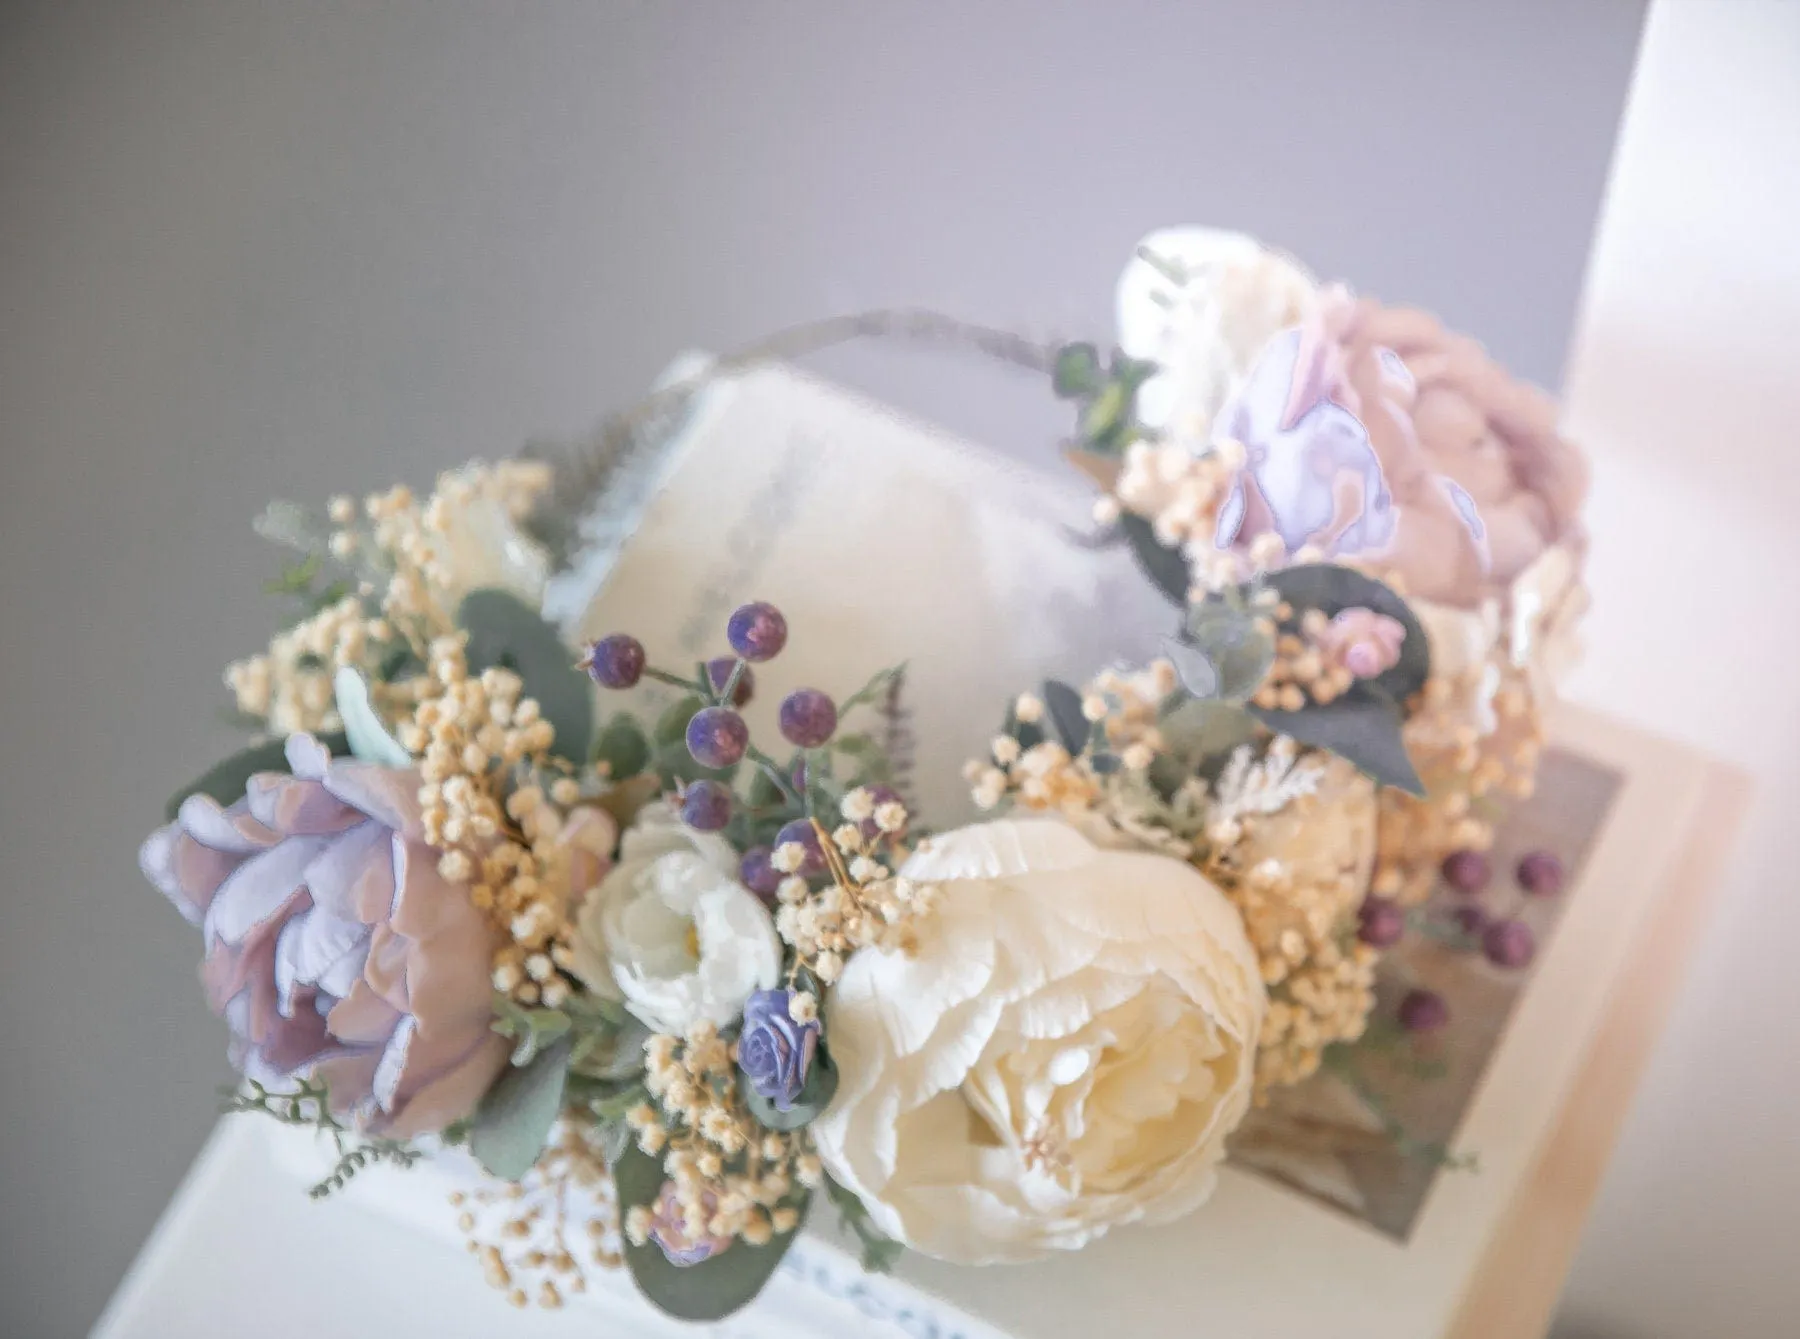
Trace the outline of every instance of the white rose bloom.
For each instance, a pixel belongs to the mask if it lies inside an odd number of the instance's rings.
[[[655,1031],[680,1035],[702,1020],[723,1027],[737,1018],[752,991],[773,987],[779,980],[782,952],[771,918],[765,906],[737,880],[737,857],[724,838],[687,829],[666,803],[648,805],[623,838],[619,862],[587,896],[577,917],[573,970],[594,990],[621,1000],[634,1015]]]
[[[1146,852],[1101,850],[1065,823],[1043,819],[981,824],[935,838],[905,864],[905,877],[938,884],[941,894],[912,954],[865,949],[853,958],[828,1002],[827,1033],[840,1084],[832,1105],[811,1129],[827,1169],[864,1203],[877,1227],[915,1250],[964,1265],[1019,1261],[1085,1245],[1119,1223],[1168,1221],[1195,1209],[1212,1192],[1226,1137],[1247,1111],[1265,995],[1240,919],[1223,895],[1190,865]]]

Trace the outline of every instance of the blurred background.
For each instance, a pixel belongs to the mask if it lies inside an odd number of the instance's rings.
[[[1433,308],[1523,375],[1569,395],[1571,428],[1596,454],[1593,654],[1574,695],[1715,750],[1758,774],[1760,809],[1612,1165],[1557,1325],[1563,1339],[1795,1332],[1799,1085],[1791,1056],[1800,1004],[1792,866],[1776,816],[1796,790],[1794,664],[1794,353],[1800,346],[1800,188],[1781,173],[1800,140],[1800,6],[1773,0],[1655,3],[1561,0],[1211,0],[845,4],[500,0],[145,0],[0,4],[0,714],[10,762],[0,797],[0,1332],[75,1335],[90,1325],[209,1130],[224,1069],[222,1032],[194,989],[195,935],[137,875],[134,852],[172,786],[229,748],[220,667],[264,643],[274,612],[258,589],[279,563],[248,526],[271,494],[315,501],[585,429],[686,347],[726,348],[794,320],[884,304],[924,304],[1036,335],[1109,336],[1112,285],[1136,238],[1156,225],[1203,222],[1251,231],[1379,297]],[[925,355],[849,350],[818,361],[822,371],[1048,469],[1065,410],[1002,372]],[[1608,533],[1647,512],[1667,525],[1668,545],[1608,548]]]

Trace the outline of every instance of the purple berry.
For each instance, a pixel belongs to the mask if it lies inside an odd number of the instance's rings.
[[[682,793],[681,814],[684,824],[698,831],[715,832],[725,827],[729,821],[732,813],[733,797],[728,787],[710,780],[701,780],[688,785]]]
[[[1489,926],[1483,936],[1483,952],[1490,962],[1502,968],[1519,969],[1530,963],[1535,953],[1535,937],[1529,925],[1517,918],[1497,921]]]
[[[735,657],[718,657],[707,662],[706,669],[708,680],[714,693],[719,694],[723,692],[739,663]],[[737,681],[729,704],[740,708],[750,702],[754,689],[754,674],[747,663],[737,675]]]
[[[1481,891],[1489,882],[1491,875],[1489,864],[1485,856],[1477,851],[1464,849],[1454,852],[1445,859],[1442,868],[1443,877],[1457,892],[1471,894]]]
[[[1560,859],[1554,853],[1539,850],[1529,853],[1521,859],[1516,869],[1517,882],[1529,894],[1536,896],[1552,896],[1561,892],[1565,882],[1565,869]]]
[[[1358,938],[1373,947],[1386,948],[1402,939],[1405,928],[1405,914],[1398,904],[1388,899],[1376,896],[1368,896],[1360,908]]]
[[[783,826],[776,835],[774,848],[793,843],[799,844],[805,852],[804,862],[798,873],[803,876],[810,876],[825,870],[826,863],[817,832],[810,819],[797,819]]]
[[[765,602],[754,602],[740,607],[731,614],[727,627],[727,638],[734,651],[745,660],[758,662],[770,660],[781,651],[786,643],[788,630],[785,618],[776,607]]]
[[[743,757],[748,744],[749,733],[747,724],[737,712],[727,707],[704,707],[692,717],[686,729],[686,741],[689,752],[704,767],[720,768],[732,766]]]
[[[778,722],[781,733],[790,742],[801,748],[814,748],[825,744],[835,732],[837,725],[837,709],[831,698],[820,690],[804,688],[789,694],[782,702],[779,711]]]
[[[610,689],[629,689],[639,682],[646,664],[646,650],[639,640],[627,634],[612,634],[592,644],[587,654],[584,667],[597,684]]]
[[[1433,991],[1422,989],[1412,989],[1402,998],[1397,1011],[1397,1018],[1401,1027],[1408,1032],[1430,1032],[1442,1027],[1449,1019],[1449,1008],[1443,996]]]
[[[740,881],[750,890],[767,901],[773,899],[784,876],[771,863],[772,847],[764,845],[751,848],[741,858],[739,870]]]
[[[1470,938],[1479,940],[1490,924],[1490,916],[1484,908],[1475,904],[1469,903],[1456,906],[1452,913],[1452,920],[1457,929]]]

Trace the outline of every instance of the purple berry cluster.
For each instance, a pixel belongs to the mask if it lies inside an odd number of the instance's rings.
[[[1448,914],[1449,932],[1460,946],[1479,952],[1496,967],[1517,971],[1530,965],[1537,951],[1536,936],[1530,924],[1519,915],[1522,898],[1505,915],[1496,915],[1480,900],[1494,879],[1490,859],[1482,852],[1466,849],[1452,852],[1441,865],[1442,882],[1458,899]],[[1362,942],[1377,948],[1389,948],[1403,937],[1407,924],[1406,912],[1392,899],[1370,894],[1359,909],[1357,935]],[[1538,849],[1523,856],[1514,868],[1514,881],[1523,897],[1549,897],[1561,892],[1566,882],[1565,868],[1556,854]],[[1413,988],[1400,1001],[1396,1016],[1399,1026],[1407,1032],[1426,1033],[1442,1027],[1449,1019],[1448,1003],[1437,992]]]
[[[755,694],[755,674],[750,666],[773,660],[786,646],[789,628],[784,614],[771,603],[757,601],[738,607],[727,620],[726,636],[733,654],[708,660],[694,681],[648,665],[643,643],[626,633],[611,634],[589,645],[580,665],[598,685],[618,691],[634,687],[646,676],[690,690],[704,702],[685,724],[684,740],[688,755],[701,767],[715,771],[731,768],[748,757],[766,768],[773,764],[752,745],[749,727],[740,711]],[[779,705],[777,720],[781,735],[797,749],[818,749],[829,743],[838,731],[838,705],[826,692],[803,687],[787,695]],[[736,801],[730,786],[708,778],[686,784],[677,795],[682,820],[698,831],[720,831],[730,823]],[[781,877],[768,862],[769,848],[757,847],[745,855],[742,876],[746,886],[771,899]],[[798,834],[781,838],[801,842],[820,871],[825,861],[809,824],[800,824]],[[805,762],[799,759],[784,782],[794,791],[805,791]]]

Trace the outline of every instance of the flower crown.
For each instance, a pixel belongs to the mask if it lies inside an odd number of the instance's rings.
[[[459,1196],[460,1221],[490,1280],[517,1301],[558,1305],[594,1264],[626,1266],[649,1301],[679,1318],[719,1318],[754,1298],[819,1195],[836,1205],[875,1269],[906,1248],[973,1265],[1080,1247],[1120,1223],[1169,1221],[1206,1200],[1233,1131],[1254,1107],[1380,1032],[1429,1032],[1447,1021],[1442,998],[1416,989],[1376,1020],[1375,961],[1411,927],[1518,968],[1533,956],[1529,927],[1466,904],[1448,924],[1417,909],[1436,878],[1478,888],[1497,800],[1529,793],[1542,737],[1539,715],[1582,608],[1581,465],[1544,401],[1427,317],[1354,298],[1246,238],[1184,229],[1147,238],[1121,282],[1119,350],[1044,345],[920,313],[884,313],[792,331],[706,374],[869,334],[954,338],[1043,374],[1078,413],[1067,457],[1100,487],[1094,518],[1179,610],[1161,658],[1077,686],[1048,681],[996,706],[994,738],[965,774],[984,822],[929,833],[905,792],[903,668],[884,669],[846,696],[803,687],[781,700],[777,738],[754,738],[741,710],[790,636],[780,609],[750,602],[729,615],[714,660],[666,666],[627,631],[573,648],[538,611],[577,512],[605,493],[630,435],[695,388],[684,381],[612,423],[592,455],[479,464],[444,475],[424,500],[403,487],[313,512],[276,504],[261,529],[303,554],[273,587],[305,613],[225,678],[258,741],[181,791],[141,853],[144,872],[204,934],[203,981],[244,1079],[229,1104],[328,1132],[341,1158],[314,1194],[338,1189],[360,1168],[462,1145],[500,1183]],[[645,679],[677,690],[654,720],[603,705]],[[1541,852],[1518,871],[1529,892],[1555,892],[1562,868]]]

